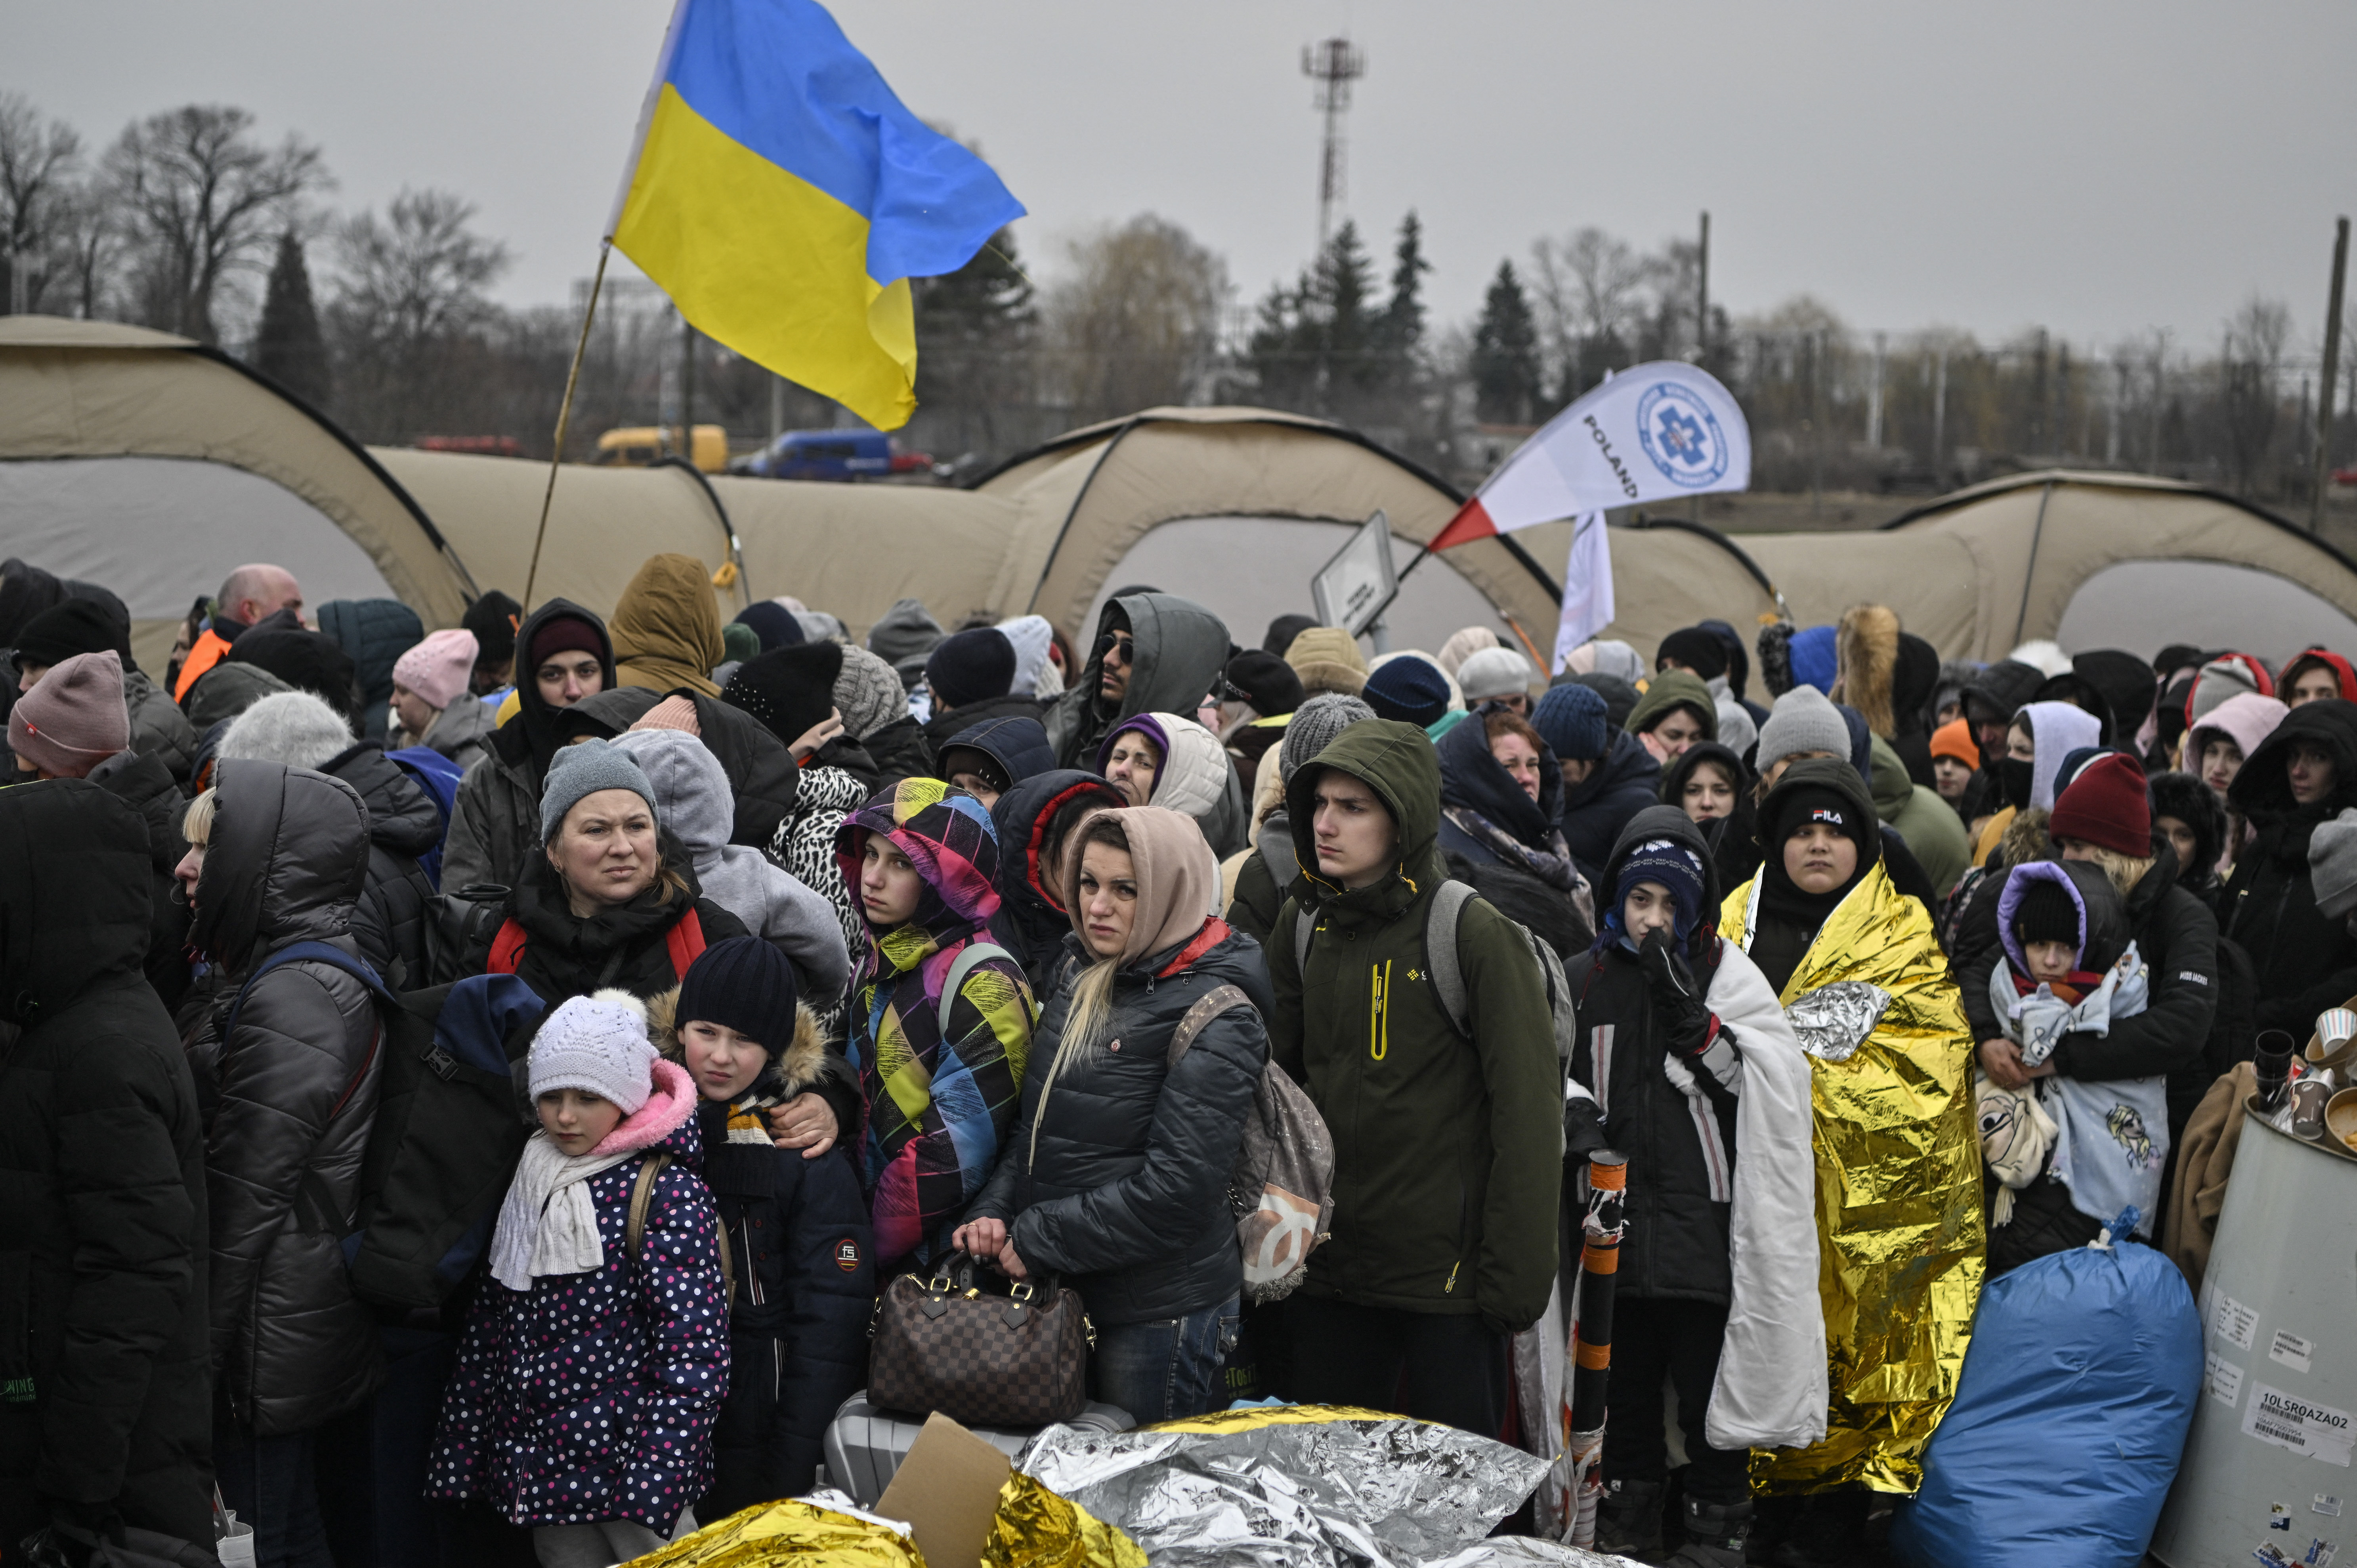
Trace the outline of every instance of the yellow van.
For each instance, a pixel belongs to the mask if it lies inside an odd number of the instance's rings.
[[[594,462],[597,466],[647,467],[679,450],[679,426],[644,426],[611,429],[600,435]],[[725,473],[728,456],[728,439],[724,428],[716,424],[699,424],[694,427],[693,459],[697,468],[707,473]]]

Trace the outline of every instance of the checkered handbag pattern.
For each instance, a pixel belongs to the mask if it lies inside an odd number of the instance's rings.
[[[1035,1292],[1019,1286],[1014,1295],[986,1293],[974,1286],[973,1265],[969,1261],[928,1281],[909,1273],[890,1282],[877,1305],[867,1398],[877,1406],[920,1416],[937,1410],[967,1425],[1036,1426],[1068,1420],[1084,1409],[1087,1353],[1092,1337],[1078,1294],[1051,1282]]]

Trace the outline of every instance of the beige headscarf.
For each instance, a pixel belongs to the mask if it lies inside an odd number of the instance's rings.
[[[1458,667],[1475,651],[1503,646],[1495,630],[1480,626],[1468,626],[1452,634],[1442,645],[1436,661],[1453,681]]]
[[[1091,817],[1076,826],[1066,851],[1062,877],[1067,908],[1074,930],[1087,940],[1078,889],[1085,835],[1105,819],[1117,824],[1126,838],[1137,888],[1135,917],[1118,962],[1125,967],[1185,943],[1200,929],[1219,897],[1219,865],[1193,817],[1160,806],[1124,808]]]
[[[706,568],[695,557],[675,553],[654,555],[646,561],[622,592],[608,625],[619,686],[650,688],[666,693],[684,687],[710,698],[720,694],[708,673],[726,658],[718,609]]]

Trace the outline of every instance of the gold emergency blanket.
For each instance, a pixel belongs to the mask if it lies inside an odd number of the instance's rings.
[[[1101,1520],[1019,1470],[1011,1475],[1001,1492],[997,1509],[981,1556],[981,1568],[1147,1568],[1147,1553],[1120,1530]]]
[[[909,1538],[883,1521],[852,1509],[845,1498],[843,1512],[809,1500],[782,1500],[742,1510],[629,1563],[626,1568],[764,1568],[788,1563],[809,1568],[925,1568],[924,1559]]]
[[[926,1568],[925,1558],[901,1527],[856,1508],[843,1494],[823,1490],[808,1498],[778,1501],[740,1511],[630,1563],[626,1568]],[[1019,1471],[1004,1485],[980,1557],[982,1568],[1146,1568],[1146,1553],[1119,1530],[1103,1523]]]
[[[1921,1456],[1956,1391],[1986,1261],[1980,1155],[1970,1091],[1974,1047],[1960,997],[1927,914],[1876,865],[1826,921],[1780,996],[1788,1010],[1803,995],[1843,982],[1858,987],[1834,998],[1877,1004],[1827,1007],[1815,1033],[1845,1013],[1872,1030],[1853,1048],[1828,1039],[1811,1046],[1822,1305],[1831,1365],[1828,1435],[1808,1448],[1753,1451],[1753,1481],[1770,1492],[1811,1492],[1857,1481],[1878,1492],[1913,1493],[1921,1482]],[[1758,878],[1727,897],[1721,929],[1750,950]]]

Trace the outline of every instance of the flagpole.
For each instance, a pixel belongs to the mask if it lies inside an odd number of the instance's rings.
[[[576,352],[569,369],[554,433],[554,448],[522,599],[526,615],[533,606],[533,593],[552,504],[554,489],[562,461],[568,432],[570,413],[612,242],[610,237],[602,240]]]

